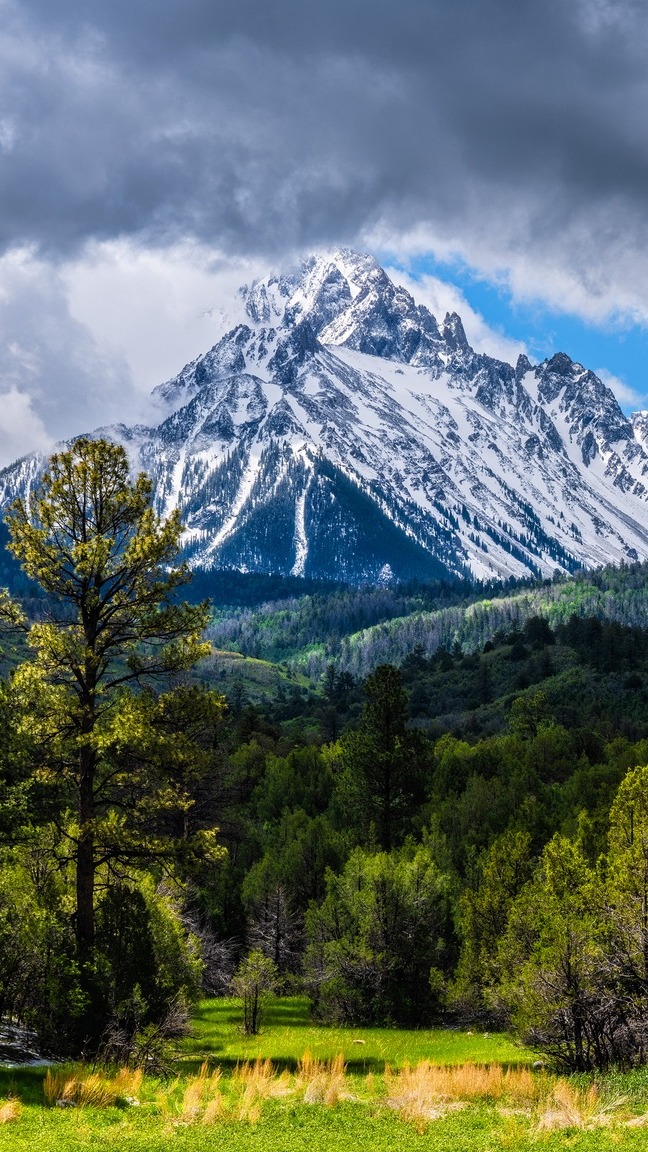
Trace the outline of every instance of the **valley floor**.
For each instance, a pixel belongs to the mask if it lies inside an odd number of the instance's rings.
[[[110,1075],[88,1068],[3,1070],[0,1074],[0,1150],[82,1152],[95,1149],[146,1152],[174,1149],[196,1152],[225,1148],[234,1152],[347,1152],[351,1148],[370,1152],[447,1152],[542,1149],[593,1152],[611,1148],[645,1149],[648,1130],[648,1070],[602,1078],[598,1084],[584,1077],[565,1080],[533,1067],[535,1053],[517,1046],[507,1036],[445,1030],[338,1029],[313,1026],[307,1016],[305,1000],[290,998],[278,1001],[260,1037],[244,1039],[239,1030],[237,1005],[231,1001],[205,1001],[197,1014],[193,1036],[182,1045],[172,1076],[166,1080],[121,1070]],[[56,1107],[56,1099],[76,1099],[76,1106]]]

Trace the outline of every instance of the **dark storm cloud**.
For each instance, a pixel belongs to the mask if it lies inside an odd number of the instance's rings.
[[[288,247],[350,241],[374,225],[400,232],[423,225],[466,252],[485,246],[504,262],[523,249],[567,261],[595,292],[603,290],[611,262],[630,261],[648,248],[646,217],[648,170],[646,50],[648,15],[645,5],[597,0],[399,0],[330,0],[317,4],[294,0],[128,0],[25,0],[0,6],[4,32],[0,41],[0,245],[35,242],[44,251],[67,253],[88,239],[127,235],[160,244],[190,235],[231,252],[267,252]]]

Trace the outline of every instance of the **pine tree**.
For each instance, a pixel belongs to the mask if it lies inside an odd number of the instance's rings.
[[[112,821],[114,842],[122,841],[123,855],[138,854],[138,847],[128,835],[128,801],[117,818],[110,810],[111,795],[124,778],[115,768],[114,751],[141,736],[151,739],[150,715],[145,695],[128,691],[143,688],[155,679],[190,667],[206,650],[199,637],[207,621],[207,605],[189,605],[173,596],[190,576],[185,566],[174,567],[182,527],[177,511],[163,521],[152,511],[152,483],[143,473],[131,482],[125,449],[104,440],[78,439],[70,449],[55,454],[30,501],[17,500],[8,517],[12,551],[29,577],[38,582],[46,595],[46,618],[29,625],[5,595],[0,607],[5,618],[24,627],[34,658],[19,669],[13,685],[32,714],[28,720],[41,735],[41,775],[48,773],[67,790],[75,809],[75,820],[67,831],[76,877],[76,931],[80,959],[91,956],[95,932],[95,875],[106,856],[106,824]],[[146,845],[139,844],[139,856],[146,857]]]
[[[342,772],[339,783],[339,805],[346,818],[352,821],[356,830],[375,836],[379,847],[388,852],[403,840],[410,827],[410,821],[417,804],[422,801],[427,751],[423,737],[407,728],[408,716],[407,695],[400,672],[391,665],[379,665],[364,683],[365,702],[359,730],[346,734],[341,745]]]

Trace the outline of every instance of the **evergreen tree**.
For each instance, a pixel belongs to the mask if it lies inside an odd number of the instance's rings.
[[[408,714],[407,695],[400,672],[391,665],[380,665],[364,684],[365,703],[359,730],[346,735],[341,744],[342,772],[339,787],[340,811],[368,835],[372,828],[380,848],[387,852],[404,839],[417,803],[422,801],[426,753],[424,741],[420,734],[407,729]]]
[[[499,994],[510,1011],[514,1023],[528,1041],[548,1052],[558,1065],[575,1071],[585,1071],[605,1063],[605,1045],[610,1017],[600,1010],[606,999],[601,994],[602,948],[602,920],[596,899],[597,891],[596,879],[577,845],[557,834],[546,847],[534,877],[523,889],[511,909],[508,926],[499,949],[499,959],[504,975]]]
[[[498,944],[505,931],[512,904],[525,883],[530,879],[533,869],[530,853],[530,837],[528,833],[510,829],[496,840],[482,859],[476,885],[466,887],[459,900],[459,928],[462,939],[462,947],[457,973],[455,993],[465,1007],[479,1014],[486,1009],[485,994],[496,985],[501,974],[498,962]]]
[[[12,550],[29,578],[37,582],[46,594],[45,617],[29,626],[6,597],[2,605],[4,617],[25,627],[33,657],[15,676],[14,687],[41,739],[39,773],[52,776],[74,802],[75,818],[65,831],[72,850],[76,879],[75,919],[79,957],[90,958],[95,938],[95,874],[106,857],[106,840],[112,836],[114,854],[146,859],[147,845],[129,837],[128,783],[115,765],[115,756],[151,730],[144,699],[129,696],[128,686],[142,687],[157,678],[189,668],[206,650],[199,637],[207,621],[207,605],[189,605],[174,596],[188,578],[186,567],[174,567],[181,527],[177,511],[163,522],[152,510],[152,483],[143,473],[131,482],[125,449],[104,440],[80,439],[68,450],[55,454],[29,502],[17,500],[8,519]],[[122,806],[116,815],[114,806],[116,782],[121,789]],[[163,788],[151,789],[163,804]],[[169,806],[179,798],[166,795]]]

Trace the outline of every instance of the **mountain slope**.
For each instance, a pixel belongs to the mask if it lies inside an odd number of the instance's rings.
[[[593,374],[561,353],[535,367],[523,356],[514,367],[471,350],[458,315],[447,315],[441,324],[370,257],[342,250],[306,260],[299,268],[241,289],[239,307],[243,320],[211,349],[154,392],[163,417],[156,428],[114,426],[99,431],[125,444],[136,467],[144,467],[154,479],[156,505],[162,513],[179,504],[186,527],[184,552],[192,565],[341,579],[356,583],[469,574],[482,578],[543,574],[648,557],[648,454],[645,416],[627,420],[609,389]],[[0,473],[0,502],[28,489],[41,464],[34,456]]]

